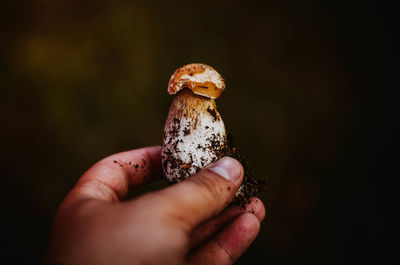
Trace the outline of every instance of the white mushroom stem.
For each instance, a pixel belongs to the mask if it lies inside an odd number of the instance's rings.
[[[207,165],[221,158],[222,152],[226,144],[226,137],[225,126],[217,109],[214,99],[196,95],[188,89],[184,89],[176,94],[172,103],[167,120],[165,125],[162,158],[163,168],[166,178],[171,182],[178,182],[196,173]]]

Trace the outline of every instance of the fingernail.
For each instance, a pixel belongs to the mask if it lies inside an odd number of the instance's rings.
[[[222,177],[230,181],[234,182],[238,179],[240,178],[241,172],[241,167],[240,163],[236,160],[232,158],[228,157],[225,157],[212,164],[209,169],[211,170]]]

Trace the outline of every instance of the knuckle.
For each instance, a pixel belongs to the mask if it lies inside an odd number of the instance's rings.
[[[205,193],[205,195],[210,197],[210,199],[216,199],[221,197],[221,192],[223,189],[223,182],[222,184],[220,178],[210,171],[208,169],[199,176],[195,176],[191,178],[192,181],[198,185],[201,189],[201,191]]]
[[[212,240],[215,242],[218,247],[219,251],[220,259],[224,261],[223,265],[224,264],[232,264],[234,263],[236,259],[232,252],[226,247],[225,248],[223,241],[222,243],[218,238]]]

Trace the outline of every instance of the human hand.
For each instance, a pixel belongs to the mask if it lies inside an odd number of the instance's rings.
[[[148,193],[134,200],[123,201],[129,188],[139,185],[153,178],[161,176],[160,146],[134,150],[113,155],[98,162],[85,173],[63,201],[56,214],[50,240],[47,260],[49,264],[88,264],[92,265],[103,264],[144,264],[148,265],[163,264],[192,264],[223,265],[232,264],[243,253],[256,237],[265,214],[264,206],[258,198],[252,198],[246,208],[235,206],[226,207],[232,200],[243,178],[243,169],[239,162],[231,158],[224,158],[184,181],[161,190]]]

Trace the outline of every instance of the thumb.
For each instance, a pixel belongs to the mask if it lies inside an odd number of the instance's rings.
[[[189,231],[203,221],[221,212],[233,199],[243,179],[243,168],[237,160],[229,157],[225,157],[208,166],[196,174],[177,184],[160,191],[155,194],[163,202],[159,204],[166,212],[167,216],[179,221]]]

